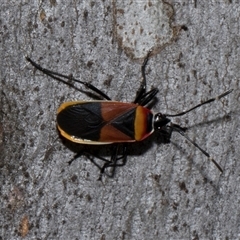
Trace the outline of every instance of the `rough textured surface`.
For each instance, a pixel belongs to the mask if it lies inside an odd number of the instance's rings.
[[[0,19],[1,48],[0,69],[1,76],[0,101],[0,148],[1,208],[0,213],[1,239],[49,239],[228,239],[238,239],[240,235],[239,217],[240,187],[239,143],[240,139],[239,113],[239,75],[240,37],[239,4],[234,1],[224,1],[217,3],[210,1],[171,1],[174,12],[175,26],[183,26],[178,39],[150,59],[147,69],[148,87],[157,86],[159,89],[158,100],[153,109],[159,112],[176,113],[212,96],[219,94],[231,88],[235,89],[234,93],[218,102],[200,109],[174,121],[190,128],[188,132],[190,136],[211,153],[224,169],[223,175],[196,149],[191,146],[179,135],[173,133],[172,144],[158,144],[158,138],[153,136],[149,140],[132,145],[127,165],[123,168],[119,168],[114,179],[103,178],[103,183],[97,181],[99,171],[84,157],[68,166],[67,162],[74,154],[71,149],[63,144],[57,133],[55,124],[56,110],[64,100],[91,99],[82,92],[75,91],[43,75],[27,63],[23,56],[27,54],[45,67],[88,81],[102,89],[115,100],[131,101],[140,83],[140,62],[134,62],[128,58],[114,36],[113,5],[107,1],[12,1],[2,0]]]
[[[171,43],[176,37],[179,33],[180,28],[176,26],[172,26],[172,19],[174,11],[173,6],[169,3],[162,1],[155,0],[151,1],[113,1],[114,23],[114,33],[117,40],[119,44],[130,58],[135,59],[143,58],[150,49],[153,53],[159,52],[167,45]]]

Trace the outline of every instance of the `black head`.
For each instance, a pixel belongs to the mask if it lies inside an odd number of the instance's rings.
[[[164,114],[160,113],[156,113],[158,114],[155,114],[154,119],[154,130],[160,130],[166,126],[167,124],[171,122],[171,120],[167,118]]]

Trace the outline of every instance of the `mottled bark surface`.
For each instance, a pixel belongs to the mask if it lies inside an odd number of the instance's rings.
[[[174,11],[171,24],[179,30],[174,39],[150,59],[147,68],[148,88],[158,87],[159,91],[153,110],[165,113],[177,113],[213,96],[220,94],[231,88],[235,89],[233,93],[219,101],[203,107],[185,116],[172,119],[176,123],[189,127],[188,135],[211,154],[224,170],[223,174],[196,149],[175,132],[171,144],[159,144],[159,137],[155,135],[143,142],[131,145],[127,165],[117,169],[114,179],[103,177],[103,183],[97,181],[99,170],[84,156],[69,166],[67,162],[73,157],[76,147],[63,142],[56,129],[56,110],[62,102],[71,100],[92,99],[90,95],[70,88],[36,71],[25,59],[26,54],[43,66],[90,83],[101,89],[115,100],[128,102],[132,101],[139,86],[141,78],[141,60],[133,61],[116,37],[116,20],[114,3],[106,1],[26,1],[12,1],[2,0],[0,12],[1,41],[0,74],[0,150],[1,208],[0,213],[1,239],[96,239],[106,240],[121,239],[238,239],[240,234],[240,209],[239,118],[240,35],[239,4],[234,1],[222,1],[218,4],[211,1],[169,1]],[[99,149],[95,147],[93,151],[103,150],[109,155],[109,148],[103,147]]]

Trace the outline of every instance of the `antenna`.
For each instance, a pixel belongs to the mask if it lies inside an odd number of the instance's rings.
[[[220,95],[210,99],[202,103],[201,103],[190,109],[177,114],[163,114],[167,117],[175,117],[184,115],[189,112],[190,112],[195,109],[201,107],[201,106],[212,102],[216,100],[219,100],[229,94],[234,90],[232,89],[229,90],[224,93]]]
[[[201,151],[204,155],[208,157],[208,159],[214,163],[216,167],[220,170],[221,174],[223,171],[223,170],[219,164],[209,155],[209,153],[202,149],[197,143],[190,139],[180,127],[177,126],[179,125],[172,124],[170,127],[175,131],[182,135],[184,137],[192,144]]]
[[[184,137],[192,144],[201,151],[204,155],[208,157],[208,159],[214,163],[215,165],[220,171],[222,173],[223,171],[221,167],[209,154],[209,153],[202,149],[197,143],[192,140],[185,134],[184,129],[179,126],[176,124],[171,124],[170,128],[174,131],[178,132],[180,134]],[[222,94],[210,99],[195,106],[191,108],[190,109],[177,114],[165,114],[166,117],[175,117],[184,115],[192,111],[193,110],[198,108],[202,106],[203,105],[210,103],[216,100],[218,100],[224,97],[229,94],[234,90],[232,89],[230,89]]]

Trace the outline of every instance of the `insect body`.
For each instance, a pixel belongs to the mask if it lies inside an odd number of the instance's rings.
[[[145,69],[149,56],[151,52],[149,52],[142,65],[142,76],[143,80],[137,93],[135,99],[132,103],[127,103],[112,101],[106,94],[89,83],[77,80],[69,76],[63,75],[43,68],[28,57],[26,58],[34,67],[53,78],[66,84],[76,89],[79,89],[64,79],[72,80],[85,86],[106,99],[98,101],[78,101],[66,102],[61,105],[57,112],[57,126],[62,136],[71,141],[82,144],[95,145],[114,144],[112,155],[110,160],[97,156],[95,156],[105,162],[103,166],[98,165],[93,158],[89,159],[101,170],[100,179],[103,173],[113,178],[116,167],[125,165],[127,157],[127,143],[131,142],[142,141],[155,131],[165,135],[169,142],[173,131],[178,132],[196,147],[214,163],[222,173],[222,169],[216,161],[211,158],[209,154],[193,141],[185,134],[186,128],[183,128],[176,124],[172,124],[169,118],[174,117],[181,116],[205,104],[207,104],[224,97],[234,90],[229,90],[219,96],[210,99],[178,114],[170,114],[154,113],[145,106],[153,100],[158,91],[156,88],[146,92],[146,84]],[[73,160],[86,153],[86,151],[82,151],[75,156]],[[105,169],[111,167],[113,170],[111,174],[105,172]],[[123,144],[122,151],[119,143]]]
[[[153,122],[153,114],[149,109],[133,103],[127,103],[108,101],[81,102],[75,101],[77,102],[67,102],[61,105],[58,110],[57,123],[58,128],[62,136],[73,142],[87,144],[108,144],[120,142],[128,142],[141,141],[150,135],[154,131]]]

